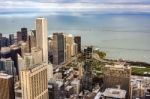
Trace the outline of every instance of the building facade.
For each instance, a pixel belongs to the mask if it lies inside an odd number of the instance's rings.
[[[14,80],[12,75],[4,74],[5,73],[0,73],[0,99],[15,99],[14,86]]]
[[[126,99],[130,99],[131,87],[130,89],[131,83],[131,68],[127,66],[119,65],[111,66],[113,65],[107,65],[103,68],[104,78],[104,89],[109,88],[117,88],[115,87],[120,86],[120,89],[126,90],[127,94],[126,95]]]
[[[48,88],[47,73],[47,64],[43,64],[45,63],[42,64],[34,67],[27,68],[23,70],[21,70],[21,81],[22,97],[24,99],[48,99]]]

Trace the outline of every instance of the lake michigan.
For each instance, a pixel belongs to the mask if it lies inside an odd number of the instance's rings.
[[[74,35],[81,35],[82,39],[82,44],[83,46],[88,45],[92,45],[96,48],[99,48],[107,53],[107,58],[114,59],[119,59],[119,58],[128,60],[137,61],[147,62],[150,63],[150,15],[148,14],[83,14],[85,15],[79,14],[70,14],[72,15],[66,14],[52,14],[54,15],[48,14],[42,14],[38,14],[32,15],[29,13],[24,13],[26,14],[17,15],[19,14],[14,14],[0,15],[0,32],[7,36],[7,35],[11,33],[15,33],[20,30],[21,27],[26,27],[29,29],[27,30],[35,29],[35,18],[39,16],[47,17],[48,21],[48,30],[49,35],[50,35],[55,32],[61,32],[69,34],[70,33]]]

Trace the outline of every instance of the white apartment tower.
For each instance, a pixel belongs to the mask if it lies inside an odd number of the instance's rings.
[[[47,20],[45,18],[39,17],[41,18],[37,18],[36,21],[36,37],[37,47],[41,49],[43,54],[42,56],[43,62],[44,62],[48,63],[48,37],[47,39],[48,35]]]

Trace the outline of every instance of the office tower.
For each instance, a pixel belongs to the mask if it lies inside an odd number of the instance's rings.
[[[14,63],[11,58],[1,58],[0,60],[0,64],[3,68],[3,69],[6,73],[10,75],[14,75]]]
[[[14,34],[9,34],[9,45],[13,45],[15,42]]]
[[[76,43],[73,43],[71,47],[71,55],[73,56],[77,55],[78,51],[78,48]]]
[[[70,50],[71,54],[71,56],[74,56],[75,55],[74,50],[74,38],[72,34],[69,34],[65,36],[66,42],[66,44],[69,44],[65,47],[69,46],[70,48],[71,49],[67,49]]]
[[[31,52],[31,49],[34,47],[36,47],[36,39],[35,35],[31,30],[31,32],[28,36],[27,45],[28,43],[29,52]]]
[[[57,81],[53,80],[55,81],[49,81],[48,83],[48,87],[49,99],[65,99],[65,87],[62,81],[56,80]]]
[[[15,99],[14,86],[14,80],[12,75],[4,74],[5,73],[0,73],[0,99]]]
[[[63,33],[53,33],[53,48],[52,46],[53,50],[53,63],[54,65],[58,65],[64,62],[65,55],[65,51],[63,50],[65,50],[65,46],[64,35]]]
[[[46,35],[48,35],[47,20],[44,18],[37,18],[36,21],[36,37],[37,47],[41,49],[42,49],[42,51],[43,57],[42,57],[44,62],[48,63],[48,36]]]
[[[91,67],[92,63],[92,60],[93,48],[94,47],[90,46],[84,49],[84,51],[85,62],[84,65],[84,70],[83,83],[83,89],[86,90],[92,91],[92,65]]]
[[[22,34],[19,30],[17,33],[17,42],[23,41],[22,40]]]
[[[75,47],[74,38],[72,34],[67,34],[69,35],[65,35],[65,60],[68,61],[72,58],[71,57],[75,55]]]
[[[31,30],[31,32],[32,32],[34,37],[36,37],[36,30]]]
[[[0,54],[1,54],[1,58],[11,58],[14,63],[14,66],[16,70],[17,76],[18,74],[18,65],[17,54],[22,55],[21,52],[21,48],[15,45],[13,45],[9,47],[5,47],[1,49],[1,53]]]
[[[33,45],[33,38],[30,34],[28,37],[28,44],[27,42],[28,46],[28,51],[31,52],[32,47],[36,47]]]
[[[101,99],[127,99],[126,96],[126,91],[121,89],[109,88],[105,89],[105,91],[103,93],[103,98]]]
[[[0,33],[0,51],[1,49],[1,45],[2,33]]]
[[[116,88],[119,84],[120,88],[121,89],[126,90],[127,93],[126,98],[129,99],[130,99],[130,93],[131,93],[130,89],[131,73],[131,68],[129,66],[117,65],[113,66],[111,65],[107,65],[103,68],[102,72],[103,70],[104,76],[104,80],[103,78],[104,82],[104,89],[109,88]]]
[[[10,46],[11,52],[10,51],[11,57],[11,58],[14,62],[14,67],[15,65],[17,76],[19,74],[18,65],[18,57],[17,59],[18,54],[21,55],[22,55],[21,52],[21,48],[15,45],[11,45],[13,46]]]
[[[52,64],[53,62],[53,42],[52,38],[49,37],[48,44],[48,59]]]
[[[26,42],[27,40],[28,33],[27,28],[21,28],[22,40],[22,41]]]
[[[0,33],[0,39],[2,39],[2,33]]]
[[[71,48],[70,44],[68,44],[66,43],[65,56],[65,60],[68,61],[71,59]]]
[[[78,53],[82,52],[81,51],[81,36],[75,36],[74,38],[74,42],[77,44],[78,48]]]
[[[47,64],[45,63],[40,64],[31,66],[29,66],[26,68],[22,70],[21,71],[21,81],[22,97],[24,99],[48,99],[48,88],[47,73]],[[27,64],[32,65],[30,64],[31,60],[30,62],[26,61],[25,64]],[[30,61],[30,58],[29,59]]]
[[[9,45],[9,39],[5,37],[2,37],[0,40],[0,46],[3,47],[8,47]]]

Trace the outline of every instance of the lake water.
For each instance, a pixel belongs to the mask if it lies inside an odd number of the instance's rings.
[[[0,15],[0,32],[6,35],[10,33],[16,33],[16,31],[20,30],[21,27],[26,27],[30,30],[35,28],[35,18],[38,16],[43,16],[47,18],[48,20],[49,35],[50,35],[54,32],[58,32],[71,33],[75,35],[81,35],[82,39],[82,45],[92,45],[103,50],[107,52],[107,58],[111,58],[116,59],[121,58],[129,60],[137,61],[141,61],[150,63],[150,15],[142,14],[136,14],[132,15],[124,14],[97,14],[89,15],[91,14],[79,15],[46,15],[42,14],[36,15],[33,16],[27,13],[20,16],[14,14],[12,15]]]

